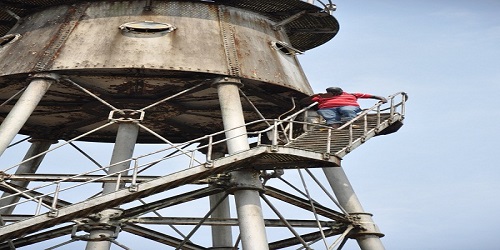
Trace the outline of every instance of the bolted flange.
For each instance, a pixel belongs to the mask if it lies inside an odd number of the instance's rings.
[[[262,183],[260,179],[260,171],[249,171],[242,170],[235,172],[231,173],[231,177],[229,183],[229,188],[228,192],[232,193],[233,192],[237,190],[256,190],[260,192],[264,191],[264,188]],[[247,178],[244,176],[248,176],[248,174],[252,175],[253,178]]]
[[[349,237],[354,239],[365,235],[374,235],[378,237],[383,237],[384,235],[385,234],[381,233],[377,225],[373,222],[372,218],[372,214],[368,213],[351,213],[348,217],[351,222],[355,228],[355,229],[350,232],[348,236]]]

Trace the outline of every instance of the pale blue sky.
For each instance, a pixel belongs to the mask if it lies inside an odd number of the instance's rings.
[[[330,42],[300,56],[302,65],[315,92],[323,92],[326,86],[339,85],[347,91],[364,92],[386,96],[399,91],[406,91],[409,95],[405,125],[397,134],[372,139],[346,157],[343,163],[348,176],[366,210],[374,214],[374,220],[386,236],[382,239],[387,249],[410,250],[430,249],[441,250],[451,249],[456,250],[474,249],[487,250],[500,249],[498,226],[500,222],[500,170],[496,156],[499,152],[497,131],[500,114],[498,110],[500,87],[500,1],[398,1],[394,0],[368,1],[337,0],[337,10],[334,14],[340,23],[340,33]],[[352,240],[344,249],[360,249]]]

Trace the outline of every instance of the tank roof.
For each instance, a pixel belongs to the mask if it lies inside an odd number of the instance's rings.
[[[271,1],[267,0],[223,0],[201,1],[190,0],[194,2],[203,2],[208,4],[223,5],[252,11],[268,17],[273,21],[279,23],[285,20],[282,27],[286,32],[289,37],[291,45],[298,50],[305,51],[321,45],[332,39],[337,33],[339,29],[339,24],[335,18],[318,6],[299,0],[275,0]],[[17,24],[17,19],[28,15],[42,8],[60,5],[66,5],[79,2],[88,2],[90,1],[72,0],[9,0],[0,2],[0,37],[5,35]],[[94,0],[93,2],[113,2],[113,0]],[[299,13],[303,13],[296,18],[290,18]]]

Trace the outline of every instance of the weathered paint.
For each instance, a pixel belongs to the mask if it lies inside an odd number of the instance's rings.
[[[0,100],[5,100],[22,87],[31,74],[39,72],[52,72],[73,80],[118,108],[139,109],[197,84],[204,84],[199,89],[147,110],[143,124],[174,141],[181,141],[222,130],[222,123],[217,95],[211,85],[217,78],[227,76],[240,79],[243,85],[242,89],[258,109],[268,118],[274,118],[287,111],[292,107],[291,97],[299,98],[311,94],[312,90],[295,55],[287,55],[276,49],[275,42],[292,44],[286,29],[272,29],[279,17],[293,14],[297,8],[305,8],[311,11],[318,8],[297,0],[287,4],[261,1],[251,2],[218,1],[211,3],[199,1],[154,1],[151,10],[145,10],[145,1],[139,0],[123,1],[76,1],[71,5],[54,0],[52,6],[25,13],[19,23],[10,32],[18,37],[0,47]],[[65,81],[53,85],[20,132],[35,136],[67,139],[105,124],[110,109]],[[118,28],[124,23],[150,21],[171,25],[176,28],[171,32],[146,33],[128,32]],[[116,131],[115,125],[82,139],[93,141],[111,141]],[[246,101],[243,105],[246,122],[260,118]],[[138,142],[155,141],[154,137],[142,132]],[[10,103],[0,108],[0,120],[12,107]],[[283,10],[274,16],[270,16],[266,10]]]
[[[163,2],[155,3],[154,11],[144,11],[144,3],[140,1],[84,3],[72,6],[57,6],[36,13],[26,18],[18,30],[12,31],[23,35],[20,39],[0,52],[0,74],[7,75],[30,73],[35,71],[76,70],[82,69],[101,70],[112,69],[114,73],[131,69],[153,69],[230,75],[281,85],[305,93],[310,93],[311,89],[294,55],[286,55],[275,48],[272,44],[278,41],[289,43],[283,30],[277,31],[272,29],[273,22],[266,17],[255,13],[231,7],[213,5],[197,2]],[[138,21],[151,21],[170,24],[177,28],[173,32],[157,35],[153,33],[136,34],[118,29],[121,24]],[[237,59],[231,62],[226,56],[232,53],[237,54]],[[14,51],[18,52],[16,59],[11,55]]]

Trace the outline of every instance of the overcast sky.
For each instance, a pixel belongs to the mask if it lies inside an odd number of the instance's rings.
[[[334,14],[340,23],[340,32],[333,40],[299,57],[311,84],[316,92],[324,92],[325,87],[338,85],[350,92],[364,92],[386,96],[403,90],[409,94],[405,124],[399,132],[387,136],[374,138],[347,156],[342,164],[366,211],[373,213],[375,221],[386,236],[382,239],[387,249],[409,250],[432,249],[476,249],[487,250],[500,249],[498,226],[500,222],[500,168],[497,157],[500,152],[497,142],[500,117],[498,95],[500,91],[500,0],[463,1],[459,0],[417,1],[383,0],[375,1],[337,0],[337,10]],[[352,240],[344,249],[360,249]]]

